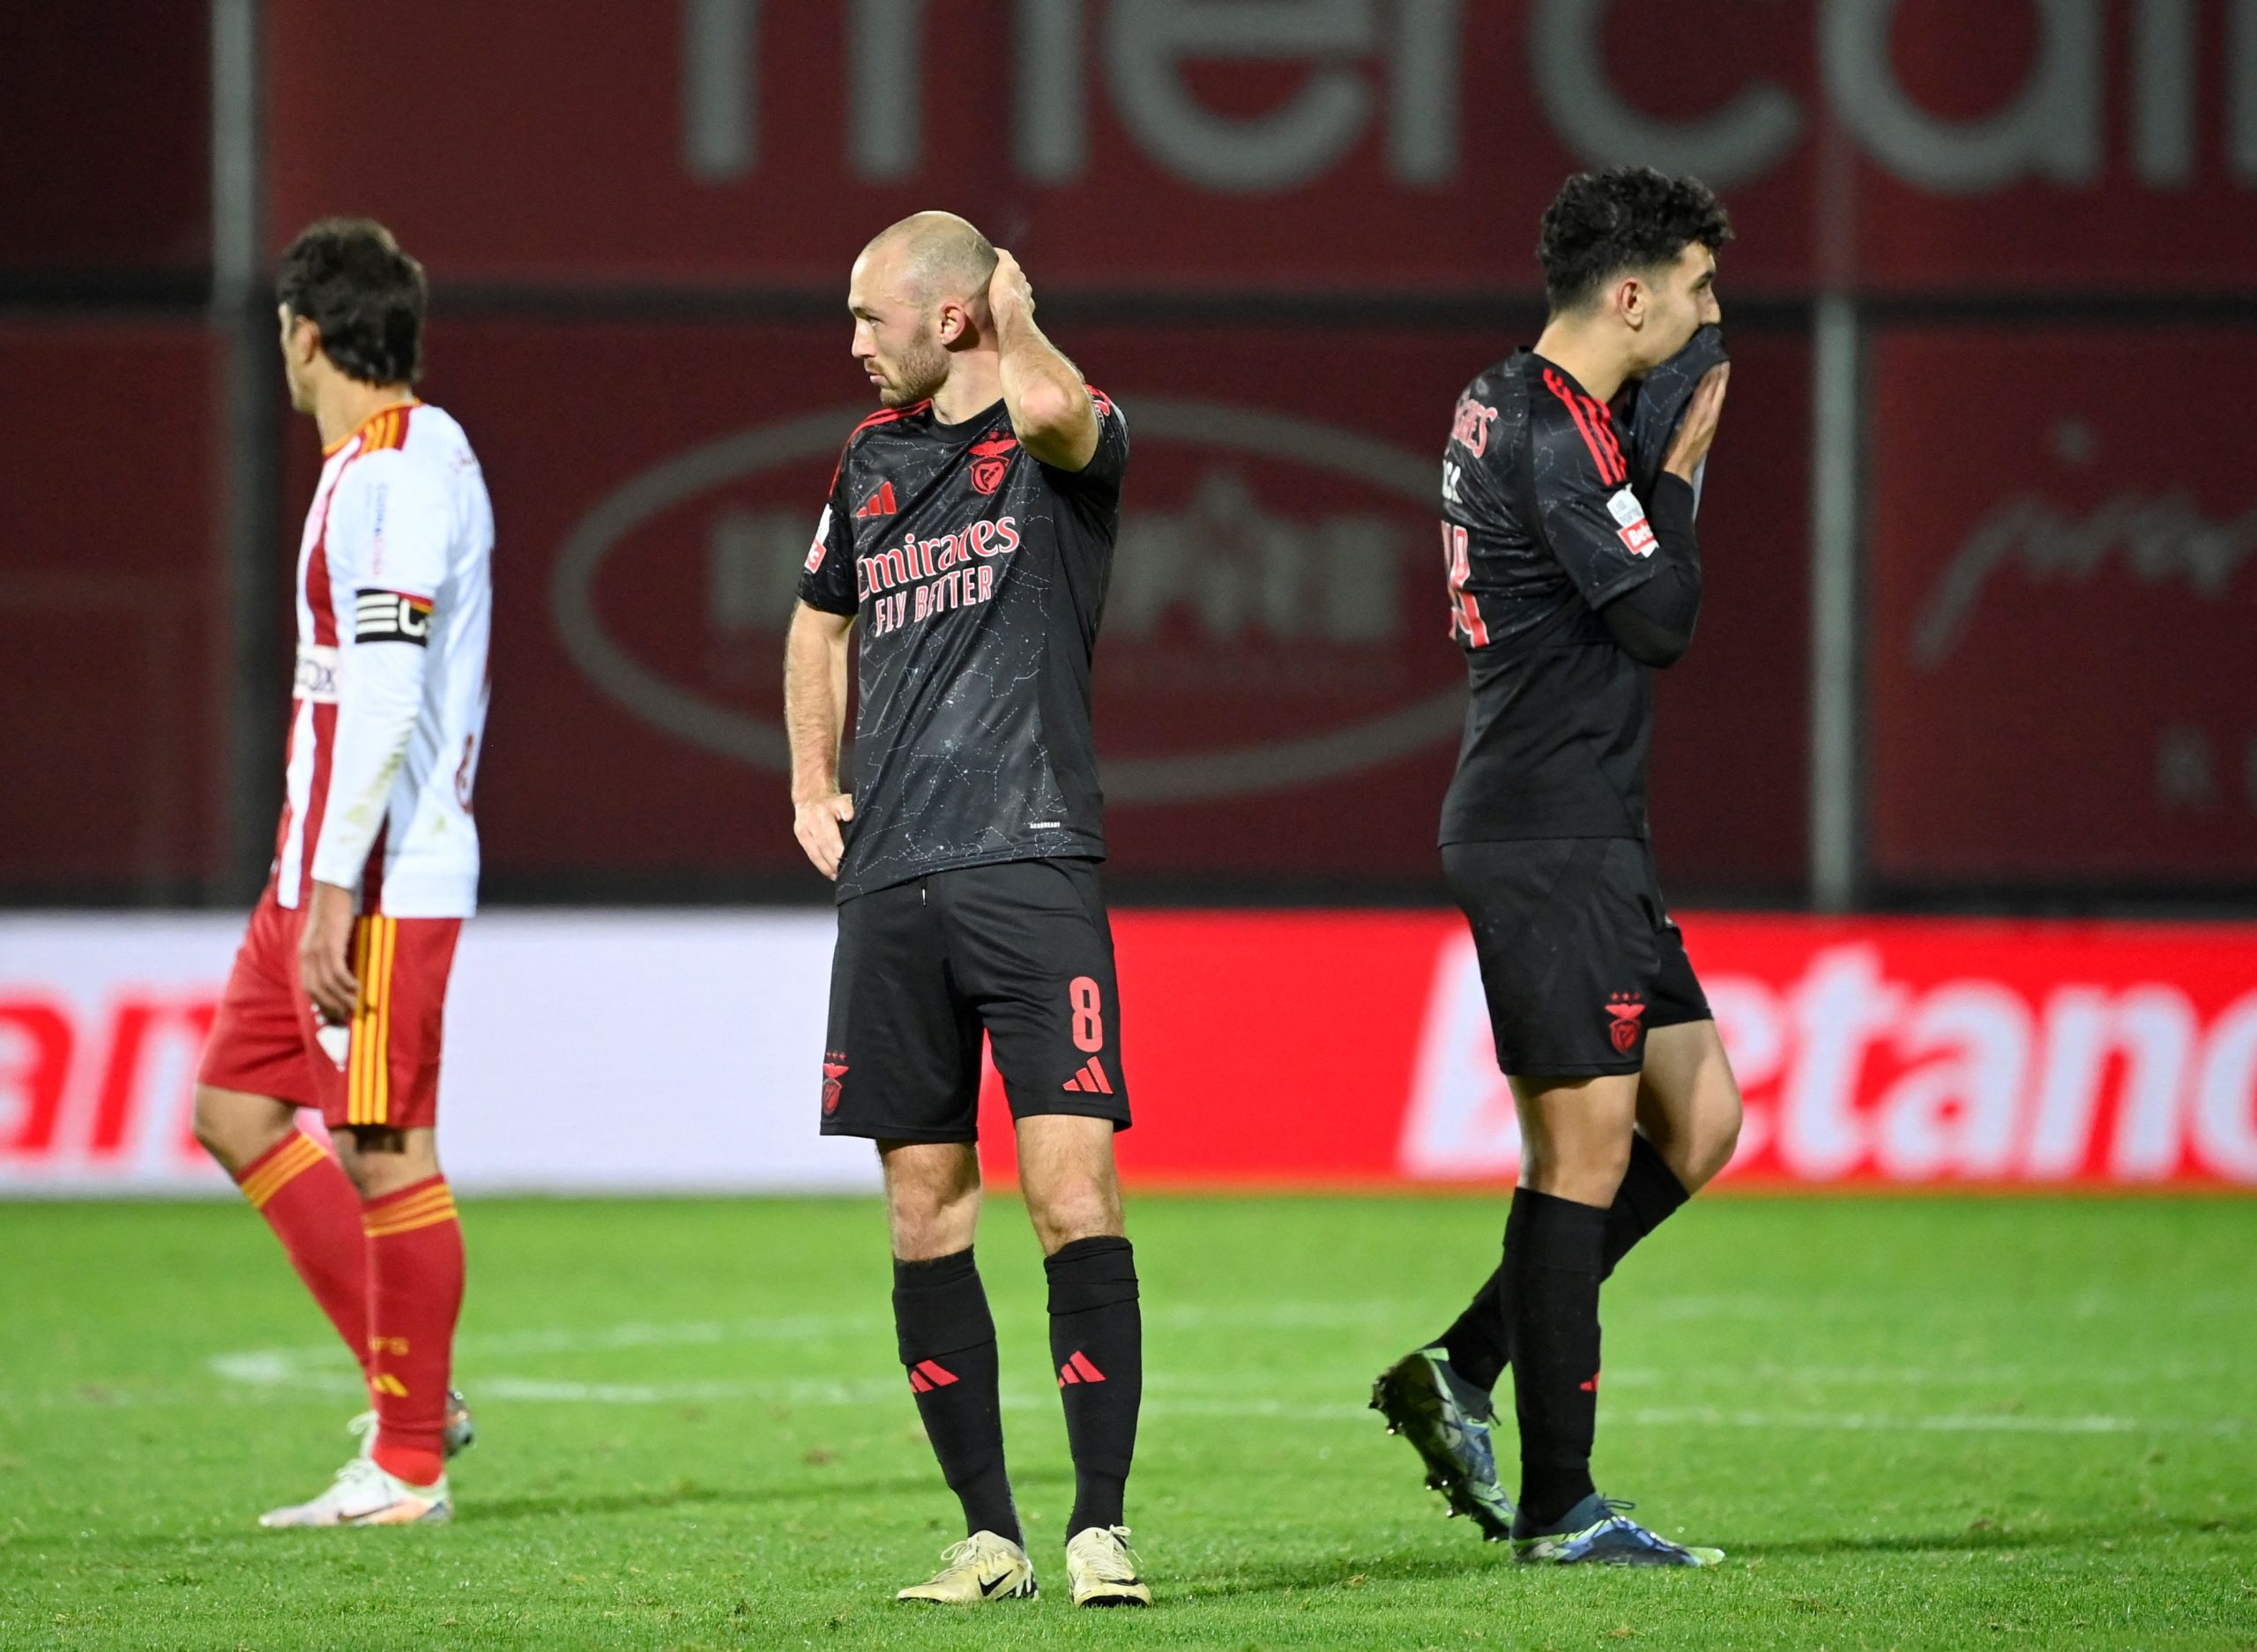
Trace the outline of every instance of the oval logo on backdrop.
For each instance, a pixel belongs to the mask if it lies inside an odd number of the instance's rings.
[[[1096,693],[1102,782],[1110,804],[1186,803],[1290,789],[1372,769],[1456,736],[1464,711],[1463,664],[1449,643],[1436,522],[1439,458],[1292,415],[1170,397],[1123,395],[1133,444],[1125,507],[1097,655]],[[654,465],[610,493],[569,534],[555,563],[552,610],[562,643],[578,668],[607,696],[645,721],[692,745],[768,770],[788,770],[788,746],[777,699],[781,641],[832,461],[867,408],[853,406],[790,419],[734,435]]]

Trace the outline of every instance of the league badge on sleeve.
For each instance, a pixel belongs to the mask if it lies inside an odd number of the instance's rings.
[[[1618,524],[1617,534],[1631,554],[1642,558],[1650,555],[1656,545],[1656,537],[1647,519],[1645,510],[1632,489],[1626,486],[1617,490],[1608,500],[1608,510]]]
[[[809,552],[804,562],[805,570],[811,573],[819,569],[827,551],[827,540],[831,524],[831,508],[827,504],[822,512]]]

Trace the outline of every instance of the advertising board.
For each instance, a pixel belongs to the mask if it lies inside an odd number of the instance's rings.
[[[1775,1187],[2257,1188],[2257,927],[1814,919],[1695,913],[1682,919],[1748,1107],[1729,1184]],[[831,920],[826,912],[598,914],[561,912],[488,914],[466,928],[449,1013],[440,1138],[451,1177],[468,1192],[870,1191],[877,1182],[868,1144],[817,1136]],[[1459,919],[1435,912],[1215,913],[1129,909],[1116,913],[1123,1063],[1136,1122],[1119,1141],[1124,1175],[1134,1187],[1502,1187],[1516,1175],[1520,1147],[1508,1088],[1496,1069],[1473,954]],[[240,926],[216,917],[0,918],[0,1194],[225,1193],[188,1134],[190,1083]],[[983,1089],[983,1156],[991,1178],[1009,1178],[1013,1161],[999,1080]]]

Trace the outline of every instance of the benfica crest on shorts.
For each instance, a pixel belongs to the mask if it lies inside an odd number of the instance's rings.
[[[1610,1035],[1613,1047],[1620,1053],[1628,1053],[1636,1042],[1641,1028],[1641,1021],[1646,1007],[1637,994],[1615,994],[1605,1007],[1611,1019]]]
[[[983,495],[993,495],[1001,486],[1008,472],[1009,462],[1008,456],[1018,447],[1015,436],[1008,434],[997,434],[972,445],[969,450],[972,461],[970,470],[972,486]]]

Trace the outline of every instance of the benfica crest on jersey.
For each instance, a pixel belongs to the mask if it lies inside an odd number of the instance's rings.
[[[1001,486],[1008,472],[1009,463],[1009,455],[1017,448],[1016,438],[1009,434],[997,434],[972,445],[969,450],[972,462],[970,468],[970,478],[972,487],[983,495],[993,495]]]

